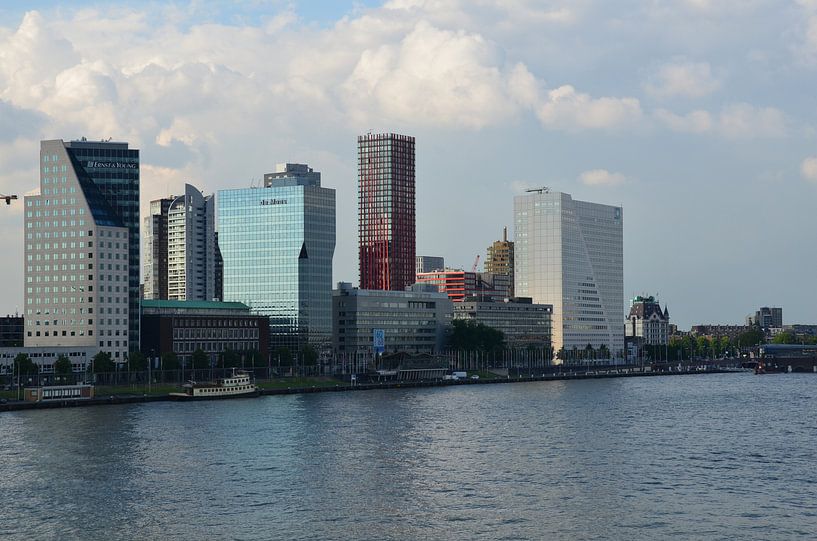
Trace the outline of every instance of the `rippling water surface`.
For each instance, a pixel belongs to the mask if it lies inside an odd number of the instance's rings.
[[[142,404],[0,414],[0,539],[564,539],[817,539],[817,374],[755,376],[742,374],[637,378],[321,394],[212,402]]]

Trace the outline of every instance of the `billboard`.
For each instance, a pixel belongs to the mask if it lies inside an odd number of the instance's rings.
[[[373,349],[376,354],[382,354],[385,350],[385,333],[384,329],[373,329]]]

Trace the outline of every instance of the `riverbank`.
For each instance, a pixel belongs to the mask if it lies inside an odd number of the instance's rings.
[[[364,391],[382,389],[397,389],[454,386],[459,385],[479,385],[574,380],[619,378],[628,377],[659,377],[724,373],[745,373],[747,370],[728,368],[709,368],[705,370],[647,371],[627,369],[592,370],[585,372],[565,372],[524,377],[504,377],[456,380],[440,380],[402,381],[350,384],[339,382],[333,385],[329,379],[311,382],[300,379],[293,382],[301,385],[285,386],[280,382],[269,384],[260,383],[258,396],[264,396],[329,392]],[[65,400],[46,402],[28,402],[11,400],[0,404],[0,411],[10,411],[31,410],[149,402],[161,402],[174,400],[169,393],[153,394],[115,394],[99,392],[94,398],[81,400]]]

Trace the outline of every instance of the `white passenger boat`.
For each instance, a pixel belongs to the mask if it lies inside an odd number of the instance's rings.
[[[182,399],[211,399],[250,396],[256,396],[258,393],[258,388],[252,381],[249,373],[245,371],[233,369],[232,375],[213,382],[200,383],[191,381],[183,386],[184,392],[180,393],[171,393],[170,396]]]

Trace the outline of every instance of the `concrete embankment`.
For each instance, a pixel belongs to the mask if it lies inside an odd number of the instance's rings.
[[[525,377],[485,379],[409,381],[392,382],[364,383],[353,385],[340,383],[334,386],[308,386],[259,389],[259,395],[265,396],[325,392],[363,391],[382,389],[397,389],[450,386],[459,385],[478,385],[571,380],[600,379],[631,377],[650,377],[711,374],[720,373],[742,373],[746,371],[731,369],[711,369],[703,371],[697,370],[662,372],[649,372],[618,370],[611,370],[580,372],[567,372]],[[169,395],[121,394],[122,395],[98,396],[91,399],[38,402],[9,401],[5,403],[0,403],[0,411],[36,410],[57,408],[170,401],[175,399]]]

